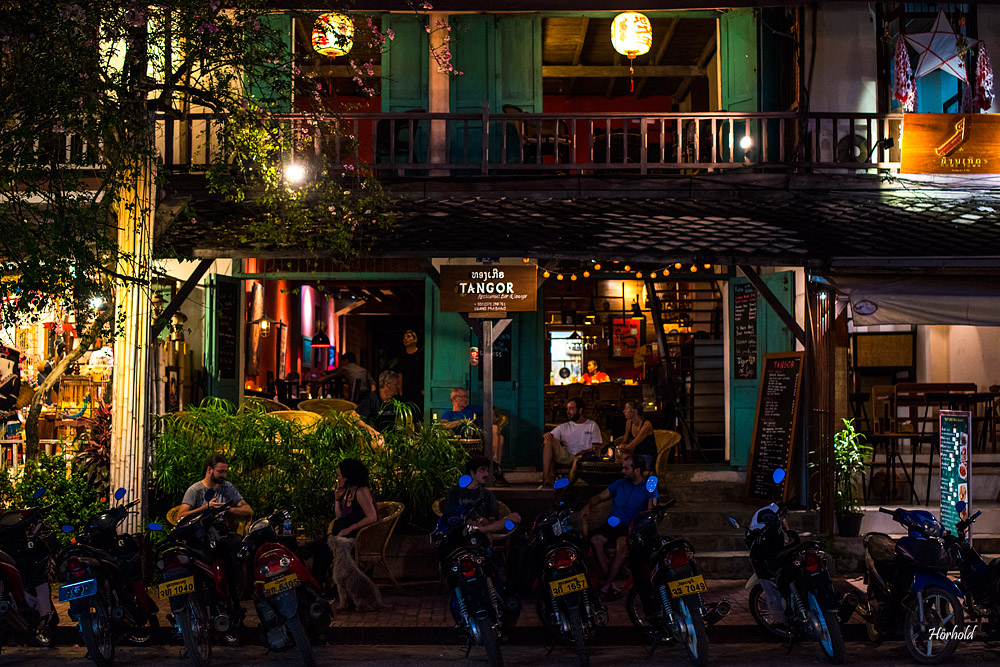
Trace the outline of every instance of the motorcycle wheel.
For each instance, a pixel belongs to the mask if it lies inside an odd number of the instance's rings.
[[[587,649],[582,621],[578,612],[571,615],[570,619],[571,633],[580,667],[589,667],[590,663],[590,658]]]
[[[124,633],[125,639],[134,645],[145,645],[151,643],[156,636],[158,629],[158,619],[156,614],[150,614],[145,619],[143,624],[129,629]]]
[[[789,639],[789,630],[777,626],[779,621],[773,617],[762,586],[758,584],[751,589],[749,597],[749,606],[751,614],[757,624],[772,636],[778,639],[785,640]]]
[[[632,587],[629,591],[626,597],[626,609],[630,619],[634,626],[639,629],[651,640],[656,639],[657,633],[653,625],[649,620],[647,615],[641,598],[636,588]]]
[[[196,667],[209,667],[211,663],[211,657],[212,649],[210,639],[209,613],[207,607],[198,595],[190,595],[187,606],[176,614],[176,619],[180,629],[187,654]]]
[[[963,625],[963,616],[962,607],[954,595],[936,586],[930,586],[923,590],[923,615],[925,622],[921,626],[920,619],[921,614],[915,602],[906,608],[904,620],[904,641],[908,652],[914,661],[923,664],[938,664],[950,658],[957,648],[960,640],[956,637],[952,637],[947,640],[932,639],[929,634],[931,629],[940,628],[944,631],[952,631],[960,629]]]
[[[82,636],[90,658],[99,667],[109,667],[114,664],[115,648],[110,617],[102,604],[98,602],[85,612],[81,613],[79,623]]]
[[[845,647],[838,619],[834,612],[821,608],[814,592],[810,591],[808,595],[808,612],[812,626],[818,633],[817,639],[828,662],[832,664],[843,664],[845,656]]]
[[[680,632],[678,638],[683,644],[691,662],[697,667],[702,667],[707,664],[708,642],[704,622],[702,617],[699,598],[693,595],[680,598],[677,602],[678,611],[677,618],[677,624]]]
[[[316,662],[313,648],[299,616],[294,616],[286,620],[286,626],[301,654],[306,667],[316,667]]]
[[[484,645],[487,656],[488,664],[492,667],[504,667],[504,662],[497,635],[493,628],[487,627],[481,630]],[[489,619],[481,619],[485,622]]]

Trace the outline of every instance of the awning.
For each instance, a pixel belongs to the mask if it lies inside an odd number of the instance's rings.
[[[831,278],[831,282],[839,290],[849,295],[855,325],[903,324],[1000,326],[1000,280],[960,276],[914,277],[899,278],[852,276]]]

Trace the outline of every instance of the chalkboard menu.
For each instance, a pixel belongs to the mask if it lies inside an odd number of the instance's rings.
[[[237,380],[237,359],[240,304],[239,292],[240,286],[239,280],[225,279],[219,275],[215,287],[215,327],[216,373],[219,379],[230,380]]]
[[[771,477],[775,469],[782,468],[788,472],[796,429],[801,383],[803,352],[789,352],[765,355],[763,378],[760,383],[747,477],[746,495],[751,499],[771,500],[775,487]],[[787,497],[787,484],[785,484],[781,497]]]
[[[494,382],[509,382],[512,378],[512,331],[513,326],[509,325],[497,338],[493,345],[493,376]],[[482,381],[483,369],[483,364],[479,364],[479,377]]]
[[[746,283],[734,285],[734,360],[735,378],[740,379],[756,380],[757,376],[757,312],[758,294],[753,285]]]

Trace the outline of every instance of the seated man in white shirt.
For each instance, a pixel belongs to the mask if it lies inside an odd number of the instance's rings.
[[[604,440],[599,428],[595,421],[585,418],[585,404],[580,398],[572,398],[567,402],[566,410],[569,421],[559,425],[553,431],[543,434],[543,480],[540,488],[549,488],[554,482],[554,463],[571,464],[570,478],[571,482],[576,479],[577,467],[581,457],[588,452],[598,453]]]

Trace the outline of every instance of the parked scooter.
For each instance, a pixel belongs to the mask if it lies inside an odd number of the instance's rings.
[[[963,628],[962,591],[946,574],[954,565],[942,542],[945,531],[932,514],[923,510],[890,509],[880,508],[880,512],[891,514],[894,520],[906,528],[908,534],[897,541],[882,533],[873,532],[865,535],[867,604],[861,615],[866,619],[870,638],[877,641],[901,631],[908,652],[914,661],[924,664],[937,664],[949,659],[958,647],[960,632]]]
[[[36,645],[46,647],[52,645],[52,630],[58,623],[58,615],[53,608],[47,573],[58,546],[53,534],[45,524],[43,519],[52,507],[35,507],[29,509],[8,511],[0,516],[0,636],[11,634],[23,638]],[[45,489],[38,489],[33,496],[36,502],[45,494]]]
[[[566,504],[539,514],[535,522],[529,540],[529,553],[536,577],[537,586],[536,609],[540,620],[552,633],[557,640],[567,640],[574,644],[580,666],[590,665],[586,641],[608,622],[607,610],[600,601],[587,570],[586,561],[587,546],[583,537],[568,520],[573,509]],[[555,481],[554,487],[557,491],[569,485],[566,478]]]
[[[437,548],[440,567],[450,594],[450,609],[456,623],[467,636],[467,656],[473,645],[484,645],[490,667],[501,667],[504,663],[499,643],[502,634],[516,623],[520,610],[520,602],[514,596],[505,596],[500,570],[495,560],[489,538],[467,522],[468,514],[484,503],[484,499],[473,505],[460,507],[444,513],[431,534],[431,541]],[[465,474],[458,484],[465,486],[471,483],[471,477]],[[516,528],[514,522],[508,519],[504,526],[510,532]]]
[[[988,565],[972,545],[969,536],[969,529],[982,512],[978,511],[956,524],[956,534],[945,533],[945,543],[951,555],[959,565],[960,578],[959,586],[965,594],[965,608],[971,621],[983,625],[986,638],[992,640],[1000,639],[1000,558],[995,558]],[[964,501],[958,501],[956,508],[960,515],[966,511],[967,505]]]
[[[329,628],[332,618],[330,604],[320,593],[319,585],[305,564],[294,551],[295,539],[291,532],[290,511],[279,510],[267,517],[259,519],[252,524],[244,541],[240,556],[253,553],[253,598],[260,623],[264,645],[271,650],[280,650],[296,644],[307,667],[313,667],[316,663],[307,627],[315,634]],[[283,534],[278,536],[279,528]]]
[[[188,655],[196,667],[208,667],[211,663],[211,633],[213,629],[229,644],[237,644],[239,640],[238,629],[243,621],[243,610],[234,591],[230,590],[230,571],[236,554],[223,554],[226,544],[221,544],[228,531],[222,515],[235,503],[230,502],[183,518],[159,546],[157,566],[165,582],[157,588],[157,600],[169,599],[172,616],[168,616],[181,635]],[[214,497],[214,489],[208,489],[205,497],[206,503]],[[163,530],[158,524],[149,524],[150,530]]]
[[[694,548],[687,540],[664,537],[659,534],[658,525],[675,501],[671,500],[637,515],[632,521],[627,542],[627,557],[634,584],[626,598],[626,608],[633,624],[647,633],[653,643],[650,653],[663,641],[677,642],[684,646],[692,663],[699,666],[707,664],[708,644],[706,628],[722,619],[731,610],[728,600],[708,605],[703,603],[701,594],[708,591],[704,579],[699,573],[694,557]],[[655,489],[657,478],[651,475],[646,482],[648,489]]]
[[[857,603],[850,595],[838,602],[826,565],[825,553],[817,541],[801,541],[797,533],[786,527],[787,503],[775,502],[757,510],[744,533],[754,574],[748,582],[750,611],[756,622],[773,636],[790,641],[818,641],[827,662],[840,665],[846,656],[840,623],[851,616]],[[785,478],[784,470],[778,468],[771,479],[779,486]],[[729,518],[731,525],[737,529],[744,528],[733,518]]]
[[[69,602],[70,616],[77,623],[90,658],[100,667],[110,666],[114,663],[116,635],[121,635],[133,644],[145,644],[151,641],[158,626],[156,605],[148,596],[142,570],[139,545],[130,534],[119,535],[117,529],[137,500],[97,513],[89,519],[76,536],[75,542],[63,549],[58,558],[59,571],[67,583],[59,588],[58,597],[60,602]],[[113,496],[120,503],[128,492],[120,487]],[[69,533],[76,529],[72,526],[63,526],[63,531]]]

